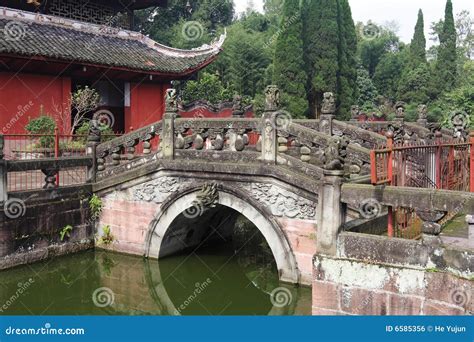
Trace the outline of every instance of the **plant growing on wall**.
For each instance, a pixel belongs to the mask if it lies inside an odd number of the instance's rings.
[[[103,205],[102,201],[98,196],[94,194],[89,200],[89,206],[91,213],[93,219],[99,218],[98,217],[102,211]]]
[[[100,244],[109,245],[114,241],[114,237],[111,232],[111,229],[109,225],[105,225],[102,230],[103,230],[103,235],[100,237],[99,242]]]
[[[60,240],[63,241],[64,241],[66,237],[69,238],[73,229],[74,228],[70,225],[66,225],[68,226],[63,227],[59,234],[60,236]]]

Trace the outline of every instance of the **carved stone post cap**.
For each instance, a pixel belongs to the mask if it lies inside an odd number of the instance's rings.
[[[331,92],[325,92],[323,95],[323,101],[321,111],[322,114],[334,114],[336,111],[336,106],[334,94]]]
[[[266,87],[265,92],[265,111],[277,111],[280,105],[280,91],[277,85],[270,85]]]
[[[393,139],[394,135],[393,131],[390,130],[385,133],[386,138]]]
[[[165,103],[166,107],[165,111],[168,112],[177,112],[178,108],[177,98],[177,94],[176,89],[172,88],[170,88],[166,90]]]

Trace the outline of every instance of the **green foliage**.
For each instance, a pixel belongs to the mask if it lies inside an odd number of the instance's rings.
[[[375,36],[369,38],[365,37],[361,37],[358,47],[358,56],[363,66],[368,70],[371,77],[373,76],[378,65],[385,54],[392,52],[392,53],[397,52],[404,46],[399,41],[399,39],[395,33],[388,29],[370,22],[369,23],[375,32]],[[364,24],[359,22],[357,25],[359,32],[363,30]]]
[[[32,118],[29,122],[25,127],[28,132],[32,134],[41,134],[52,135],[50,136],[44,136],[40,138],[39,143],[36,147],[43,148],[50,148],[54,147],[54,136],[53,136],[55,132],[56,124],[53,118],[46,115],[42,115],[37,118],[33,119]]]
[[[395,53],[389,52],[382,57],[375,70],[373,81],[374,84],[381,94],[383,94],[388,98],[395,102],[397,96],[399,81],[401,77],[401,73],[403,68],[403,58],[400,53]]]
[[[457,57],[456,42],[456,32],[453,13],[453,8],[451,0],[447,0],[445,11],[445,16],[442,30],[439,37],[440,43],[438,50],[436,66],[436,88],[439,92],[452,90],[455,87],[457,79],[457,65],[456,61]]]
[[[357,85],[359,94],[358,101],[358,105],[362,108],[366,110],[374,109],[376,100],[378,96],[378,92],[371,79],[367,70],[360,66],[358,70]]]
[[[228,101],[232,100],[232,94],[229,90],[225,89],[217,75],[207,73],[203,73],[198,81],[188,81],[184,87],[182,93],[182,99],[187,103],[198,100],[206,100],[213,104],[216,104],[222,101]]]
[[[407,102],[422,103],[426,103],[429,101],[430,97],[431,70],[427,64],[420,64],[413,69],[407,67],[401,77],[399,84],[398,95],[398,99]]]
[[[302,23],[299,3],[295,1],[285,1],[283,7],[282,19],[280,25],[280,34],[277,39],[273,67],[274,83],[278,85],[283,94],[282,103],[286,110],[290,112],[293,117],[305,117],[308,111],[308,105],[305,86],[307,79],[303,57],[303,42],[301,37],[302,27]]]
[[[339,64],[339,50],[340,40],[338,14],[338,4],[336,1],[316,0],[305,0],[303,6],[303,36],[305,51],[304,51],[306,70],[308,79],[307,90],[310,110],[313,117],[320,108],[324,92],[337,92]]]
[[[424,24],[423,13],[421,8],[418,13],[418,17],[413,38],[410,45],[410,49],[411,63],[415,68],[417,66],[421,63],[426,63],[426,39],[424,33]]]
[[[66,237],[69,238],[73,229],[74,228],[70,225],[66,225],[66,226],[62,228],[59,234],[61,242],[65,240]]]
[[[108,225],[106,225],[102,228],[103,234],[100,238],[99,241],[100,244],[109,245],[114,241],[115,237],[112,235],[110,226]]]
[[[102,211],[103,207],[103,203],[101,199],[95,194],[91,196],[91,197],[89,200],[89,207],[91,212],[92,218],[96,219],[97,218],[98,218]]]

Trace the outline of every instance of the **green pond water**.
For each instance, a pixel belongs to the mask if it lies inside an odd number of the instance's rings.
[[[236,252],[232,245],[208,246],[193,253],[168,257],[158,261],[97,250],[75,254],[0,272],[0,315],[270,315],[309,315],[311,310],[311,289],[304,287],[297,287],[279,282],[275,265],[265,252],[242,249]]]

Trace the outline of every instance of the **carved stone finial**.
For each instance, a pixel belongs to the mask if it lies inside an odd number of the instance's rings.
[[[457,138],[461,138],[465,140],[467,139],[468,135],[468,131],[467,131],[469,124],[469,116],[466,112],[460,111],[456,111],[452,113],[450,118],[453,128],[454,132],[454,137]]]
[[[344,137],[332,137],[329,141],[328,146],[325,148],[324,153],[325,160],[324,169],[329,170],[344,170],[345,159],[347,156],[347,147],[349,144],[349,138],[342,136]]]
[[[336,110],[336,107],[334,95],[332,92],[325,92],[323,96],[323,101],[321,111],[322,114],[335,114]]]
[[[360,113],[360,107],[358,105],[354,105],[352,106],[351,107],[351,120],[353,121],[357,121],[359,117]]]
[[[166,112],[177,112],[178,107],[177,98],[177,94],[176,89],[172,88],[166,90],[166,96],[165,100],[166,108]]]
[[[417,109],[418,115],[418,119],[421,120],[426,120],[427,118],[427,114],[428,110],[426,105],[424,104],[420,104]]]
[[[402,101],[397,101],[395,105],[396,111],[395,116],[397,120],[404,120],[405,115],[405,111],[406,103]]]
[[[101,131],[99,125],[99,121],[96,119],[91,119],[90,122],[89,130],[87,140],[89,142],[94,142],[99,143],[101,140]]]
[[[265,111],[276,111],[279,109],[280,103],[280,92],[279,88],[275,85],[270,85],[266,87],[265,92],[266,103],[265,104]]]
[[[235,117],[242,117],[244,116],[244,112],[242,102],[242,96],[241,96],[237,94],[233,97],[232,116]]]

